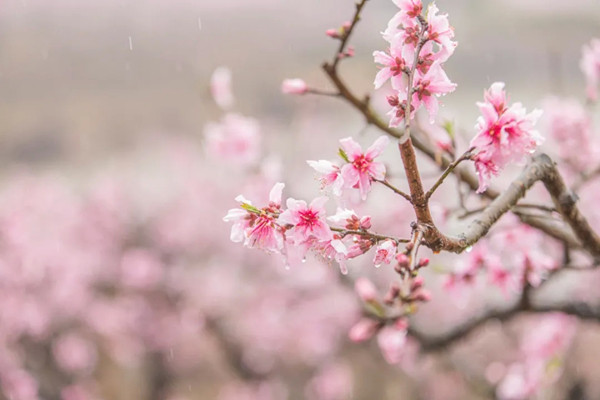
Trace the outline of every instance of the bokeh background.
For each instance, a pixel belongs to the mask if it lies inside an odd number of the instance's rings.
[[[335,266],[310,259],[302,269],[285,270],[281,260],[229,243],[229,227],[220,220],[240,192],[258,201],[278,179],[288,182],[287,195],[310,197],[320,191],[304,159],[334,158],[337,139],[361,133],[364,145],[377,137],[346,104],[326,97],[284,97],[280,89],[282,79],[300,77],[316,88],[329,88],[319,65],[331,57],[337,44],[323,34],[327,28],[337,27],[351,16],[354,6],[351,0],[144,0],[3,0],[0,5],[0,378],[3,399],[262,399],[489,398],[491,386],[480,371],[497,358],[510,359],[510,346],[495,326],[480,339],[503,344],[476,357],[469,352],[426,363],[428,374],[386,365],[374,345],[348,345],[345,334],[360,314],[360,305]],[[600,7],[596,0],[551,1],[547,0],[443,0],[437,5],[449,14],[460,46],[445,68],[459,90],[444,99],[443,115],[453,120],[466,141],[471,137],[482,90],[498,79],[506,82],[511,97],[533,108],[550,94],[583,98],[584,81],[578,65],[583,44],[600,34]],[[259,120],[262,157],[256,165],[239,167],[208,153],[203,134],[206,124],[221,120],[223,112],[214,102],[208,88],[212,72],[222,65],[232,70],[236,112]],[[397,9],[390,0],[371,0],[352,40],[357,56],[344,62],[342,71],[358,92],[371,90],[376,68],[370,55],[385,45],[379,34]],[[576,379],[593,378],[600,367],[584,349],[600,345],[600,337],[591,331],[578,348]],[[431,308],[428,315],[436,318],[430,329],[441,329],[460,313]],[[407,227],[392,226],[387,215],[380,215],[381,224],[405,233]],[[410,222],[409,210],[398,206],[392,212]],[[395,200],[376,190],[380,197],[374,209]],[[465,313],[474,305],[463,299],[456,307]],[[391,152],[385,160],[392,165],[400,163]],[[369,266],[356,265],[354,274],[365,272]],[[438,261],[443,270],[455,261]],[[600,387],[588,389],[599,396]]]

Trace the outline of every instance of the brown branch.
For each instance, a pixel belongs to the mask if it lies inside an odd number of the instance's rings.
[[[600,175],[600,166],[598,166],[590,171],[582,173],[580,177],[571,187],[574,192],[578,191],[587,183]]]
[[[375,242],[378,242],[387,240],[391,240],[397,243],[407,243],[411,241],[408,239],[402,239],[391,236],[377,234],[372,232],[360,230],[352,230],[344,229],[340,228],[330,227],[331,230],[340,233],[342,237],[349,235],[358,235],[370,239]]]
[[[508,308],[500,310],[489,310],[467,320],[450,329],[446,332],[438,335],[427,335],[413,327],[409,327],[409,334],[419,342],[422,350],[426,352],[433,352],[443,350],[447,347],[453,344],[466,339],[481,327],[490,322],[496,320],[502,322],[507,321],[523,313],[530,313],[537,314],[555,312],[559,312],[571,315],[586,320],[600,322],[600,306],[595,306],[580,302],[556,304],[544,304],[524,306],[520,301]]]

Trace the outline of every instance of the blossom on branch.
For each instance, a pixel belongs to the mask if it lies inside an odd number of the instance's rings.
[[[260,248],[269,252],[281,253],[284,245],[284,238],[283,234],[284,230],[277,222],[277,216],[281,209],[281,203],[282,191],[284,187],[284,183],[276,183],[270,192],[268,206],[261,209],[254,207],[251,202],[240,195],[236,197],[236,201],[241,202],[241,208],[230,209],[223,220],[227,222],[234,222],[232,227],[230,239],[234,242],[244,242],[244,246]]]
[[[475,164],[479,177],[479,184],[478,193],[484,192],[487,188],[491,177],[497,175],[501,169],[510,163],[523,161],[526,156],[534,152],[543,139],[534,127],[543,111],[537,109],[528,114],[521,103],[515,103],[508,107],[506,103],[506,95],[503,82],[495,82],[484,94],[484,102],[478,102],[477,104],[482,114],[477,121],[476,128],[478,133],[472,140],[470,146],[474,148],[476,153],[474,157]]]
[[[279,217],[278,222],[283,225],[292,225],[286,236],[291,239],[297,244],[301,244],[306,242],[312,238],[318,241],[327,241],[332,239],[332,233],[325,221],[325,210],[324,205],[328,198],[326,197],[318,197],[312,201],[309,206],[304,200],[296,200],[290,197],[286,202],[288,209],[281,213]]]
[[[340,141],[344,154],[348,161],[341,169],[341,174],[344,180],[344,185],[347,187],[358,188],[361,194],[361,198],[365,200],[368,192],[370,191],[372,180],[384,180],[386,169],[383,163],[373,161],[382,153],[385,147],[389,142],[388,136],[380,136],[364,153],[360,145],[350,137],[342,139]]]

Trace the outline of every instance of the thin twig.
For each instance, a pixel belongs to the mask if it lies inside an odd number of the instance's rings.
[[[402,239],[391,236],[386,235],[382,235],[367,231],[359,230],[352,230],[340,228],[330,227],[331,230],[340,233],[342,237],[349,235],[358,235],[370,239],[375,242],[378,242],[387,240],[391,240],[397,243],[407,243],[411,241],[408,239]]]
[[[428,201],[436,190],[444,181],[449,174],[463,161],[470,159],[473,149],[472,147],[457,159],[449,165],[435,183],[428,191],[425,196]]]
[[[341,39],[340,44],[332,62],[332,66],[334,70],[336,69],[338,64],[341,60],[340,55],[344,53],[346,46],[355,26],[359,22],[360,18],[360,14],[364,6],[368,0],[362,0],[358,3],[356,3],[356,9],[350,25],[344,32],[343,36]]]
[[[407,200],[412,203],[412,201],[410,195],[409,195],[397,188],[391,184],[386,179],[382,180],[380,180],[374,179],[374,181],[381,183],[393,191],[397,194],[403,197]]]

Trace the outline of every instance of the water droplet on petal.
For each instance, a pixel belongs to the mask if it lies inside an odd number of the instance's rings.
[[[465,251],[466,252],[468,253],[472,251],[473,247],[471,246],[470,246],[466,248]]]
[[[376,269],[377,268],[381,267],[381,264],[376,264],[374,265]]]
[[[301,261],[302,263],[306,263],[306,257],[304,257]]]

